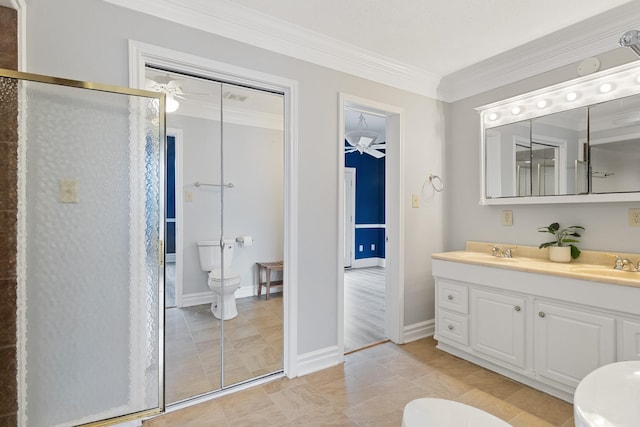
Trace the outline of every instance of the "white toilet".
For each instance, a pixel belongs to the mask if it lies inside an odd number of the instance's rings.
[[[493,415],[471,406],[455,401],[437,398],[420,398],[412,401],[407,404],[403,412],[402,427],[507,427],[511,427],[511,425]]]
[[[235,243],[234,241],[224,241],[224,269],[222,268],[221,246],[219,241],[197,241],[200,266],[203,271],[208,271],[208,286],[213,291],[214,299],[210,310],[217,319],[228,320],[238,316],[235,300],[235,291],[240,287],[241,279],[240,275],[234,272],[230,269]],[[221,275],[224,270],[224,281]]]

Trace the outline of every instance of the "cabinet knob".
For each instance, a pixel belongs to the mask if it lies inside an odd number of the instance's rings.
[[[452,325],[448,325],[448,329],[451,330],[455,329],[454,328],[454,326]]]
[[[521,311],[521,307],[519,306],[515,306],[514,309],[516,312],[520,312]]]
[[[539,317],[543,318],[547,315],[543,312],[540,312],[538,313]]]
[[[453,296],[449,294],[447,297],[448,300],[453,300]]]

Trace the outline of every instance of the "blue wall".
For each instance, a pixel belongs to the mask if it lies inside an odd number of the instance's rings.
[[[171,136],[167,136],[166,169],[166,219],[175,219],[175,137]],[[175,222],[166,222],[165,237],[166,253],[175,253],[175,236],[176,238]]]
[[[357,151],[345,154],[345,167],[356,168],[356,184],[355,197],[356,201],[355,214],[355,225],[372,224],[385,224],[385,157],[379,159],[367,154],[361,154]],[[385,228],[356,228],[355,232],[354,253],[356,259],[370,258],[374,257],[385,258]],[[375,244],[375,250],[371,250],[371,244]],[[359,245],[363,245],[363,252],[359,250]]]

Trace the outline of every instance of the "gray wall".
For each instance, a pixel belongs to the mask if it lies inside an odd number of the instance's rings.
[[[255,261],[275,261],[283,258],[283,150],[284,140],[282,131],[238,124],[224,123],[224,165],[225,183],[232,182],[234,187],[224,189],[224,238],[233,240],[239,235],[251,235],[254,239],[254,245],[244,247],[236,244],[230,269],[241,275],[241,286],[257,291]],[[167,127],[183,130],[182,152],[183,188],[176,191],[191,191],[192,202],[183,201],[183,234],[183,292],[185,296],[210,291],[207,282],[207,273],[200,269],[196,241],[201,240],[218,240],[220,235],[221,190],[216,187],[195,187],[194,182],[216,183],[220,182],[220,123],[215,121],[169,114],[167,118]]]
[[[465,241],[470,240],[535,245],[544,242],[545,236],[537,232],[537,228],[557,221],[564,225],[582,225],[587,228],[578,247],[582,249],[621,252],[640,252],[640,228],[628,226],[628,208],[640,207],[640,203],[612,203],[488,206],[479,206],[480,192],[480,135],[479,116],[473,108],[578,77],[576,63],[565,67],[447,105],[447,137],[445,154],[446,166],[445,180],[449,185],[445,197],[445,250],[458,250],[464,248]],[[635,59],[628,49],[615,49],[600,56],[603,70]],[[513,226],[501,226],[501,210],[513,210]]]
[[[442,174],[444,136],[443,105],[434,100],[202,32],[134,12],[96,0],[29,0],[27,38],[27,71],[75,79],[122,85],[128,85],[128,63],[127,40],[132,39],[296,80],[299,84],[299,229],[298,338],[298,353],[303,354],[337,344],[337,285],[338,211],[338,157],[343,154],[338,141],[338,93],[343,92],[403,108],[405,113],[404,130],[405,151],[402,171],[406,193],[399,196],[405,207],[403,222],[405,229],[405,326],[434,318],[430,254],[443,249],[442,214],[443,193],[423,197],[422,208],[411,209],[411,193],[419,193],[423,182],[429,173]],[[469,122],[471,130],[477,128],[477,124]]]

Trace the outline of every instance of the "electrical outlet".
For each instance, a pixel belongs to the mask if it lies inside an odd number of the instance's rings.
[[[640,227],[640,208],[630,208],[629,211],[629,225],[635,227]]]
[[[371,244],[371,245],[370,248],[371,246],[371,251],[375,251],[375,244]]]
[[[359,245],[359,252],[363,252],[364,250],[364,245]]]
[[[502,225],[505,226],[512,226],[513,224],[513,214],[512,210],[503,210],[502,213]]]
[[[59,201],[62,203],[79,203],[78,193],[78,189],[77,180],[73,179],[61,179],[59,182]]]
[[[412,196],[412,208],[419,208],[419,195],[415,193],[413,193]]]

